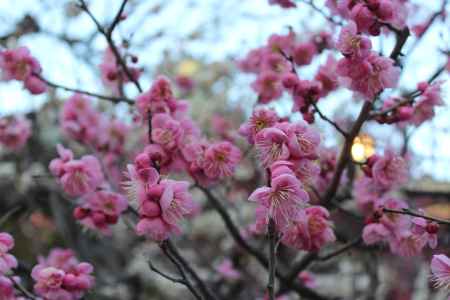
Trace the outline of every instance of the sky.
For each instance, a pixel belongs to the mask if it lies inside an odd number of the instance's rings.
[[[139,56],[141,65],[145,66],[147,72],[142,81],[143,86],[148,86],[155,75],[152,71],[164,56],[166,50],[176,57],[188,55],[207,62],[212,62],[244,57],[248,50],[263,45],[269,35],[273,33],[286,33],[288,25],[299,31],[322,29],[325,23],[322,17],[313,13],[310,7],[300,3],[297,10],[285,10],[268,5],[267,0],[157,0],[131,1],[126,12],[132,16],[120,25],[116,36],[129,38],[133,49]],[[90,19],[84,14],[73,17],[67,17],[68,1],[52,0],[1,0],[0,5],[0,36],[10,31],[26,13],[36,17],[44,33],[25,36],[17,44],[28,46],[44,67],[44,77],[64,85],[102,93],[97,71],[83,61],[82,57],[87,57],[97,65],[106,44],[99,34],[94,38],[92,50],[82,43],[73,49],[52,36],[63,34],[82,39],[89,38],[96,29]],[[431,174],[437,179],[450,181],[450,111],[448,106],[439,109],[435,120],[418,128],[411,137],[411,146],[415,154],[416,176]],[[450,36],[443,26],[436,26],[431,29],[408,59],[400,84],[412,90],[417,82],[428,78],[446,59],[436,51],[450,46]],[[31,96],[17,83],[0,83],[0,115],[24,112],[38,108],[46,100],[45,96]],[[318,106],[328,115],[356,114],[360,104],[344,105],[352,95],[347,92],[338,92]],[[256,99],[249,86],[254,77],[248,75],[235,74],[235,87],[230,90],[230,104],[234,105],[245,99]],[[112,19],[120,4],[121,0],[90,0],[89,4],[93,12],[102,23]],[[375,137],[379,147],[398,144],[399,137],[385,126],[367,127]],[[439,7],[441,1],[427,1],[427,7],[418,13],[417,18],[429,15]],[[374,42],[375,47],[385,53],[389,52],[395,42],[391,39],[383,38],[382,44]],[[446,104],[450,104],[450,86],[445,82],[443,94]],[[277,107],[280,111],[290,111],[289,100],[283,99]],[[324,133],[332,135],[332,129],[321,123]],[[127,93],[133,98],[137,93],[131,86]],[[304,71],[305,76],[311,76],[313,67]],[[414,43],[412,38],[405,46],[407,50]],[[57,91],[63,98],[71,94]],[[314,1],[321,8],[324,1]],[[163,31],[163,37],[152,38]]]

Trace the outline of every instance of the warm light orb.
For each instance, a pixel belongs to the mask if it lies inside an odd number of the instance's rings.
[[[351,150],[351,154],[353,161],[360,163],[364,163],[369,157],[375,153],[374,141],[372,137],[370,135],[366,134],[361,134],[354,139],[353,144]]]
[[[190,59],[186,59],[182,61],[181,61],[179,65],[178,64],[177,72],[179,75],[186,76],[191,76],[195,74],[198,71],[199,67],[198,63],[194,60]]]

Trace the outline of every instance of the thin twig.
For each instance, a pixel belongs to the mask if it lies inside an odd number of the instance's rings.
[[[134,104],[134,101],[130,99],[123,97],[116,97],[103,95],[83,90],[69,87],[52,82],[38,74],[33,74],[49,86],[54,88],[72,92],[86,95],[94,97],[100,99],[109,101],[115,103],[125,102],[131,105]]]
[[[204,282],[197,273],[190,265],[181,255],[178,251],[174,244],[169,240],[165,241],[166,246],[168,250],[173,256],[181,265],[183,269],[185,269],[188,274],[190,274],[202,293],[206,299],[218,300],[218,297],[208,288]]]
[[[362,242],[362,237],[359,237],[354,240],[350,242],[346,245],[339,249],[326,255],[322,256],[321,255],[318,259],[321,261],[326,261],[343,253],[358,245]]]
[[[335,20],[333,17],[325,13],[324,11],[314,4],[313,0],[302,0],[300,1],[308,5],[314,10],[322,16],[327,20],[332,23],[336,25],[343,26],[343,23],[340,21]]]
[[[219,214],[224,222],[227,229],[230,233],[236,243],[244,250],[256,259],[265,269],[269,270],[269,262],[266,256],[257,249],[252,246],[245,240],[244,240],[239,231],[239,230],[222,204],[212,193],[210,190],[197,184],[196,183],[195,187],[199,188],[206,196],[208,200]],[[320,300],[325,300],[329,299],[321,295],[309,288],[305,286],[299,282],[287,282],[286,277],[280,271],[275,268],[275,274],[278,279],[282,282],[286,284],[288,288],[297,292],[300,296],[305,297],[309,299]]]
[[[21,292],[22,295],[30,299],[34,300],[38,300],[38,297],[31,292],[29,291],[17,281],[12,277],[14,276],[7,276],[12,282],[14,286],[17,290]]]
[[[343,130],[337,123],[333,121],[323,114],[316,103],[312,102],[312,105],[317,113],[319,114],[320,118],[332,125],[333,127],[345,137],[349,136],[348,135],[348,133]]]
[[[182,265],[172,254],[169,248],[168,249],[167,240],[160,245],[160,247],[163,252],[169,259],[177,269],[184,281],[184,284],[191,292],[196,298],[197,299],[203,300],[203,297],[201,297],[192,284],[188,278],[184,269]]]
[[[428,216],[420,214],[410,210],[410,209],[405,208],[401,210],[397,210],[385,208],[383,208],[383,211],[386,212],[390,213],[408,215],[418,217],[420,217],[427,220],[435,222],[439,224],[450,225],[450,220],[444,220]]]
[[[275,292],[274,294],[275,286],[275,281],[276,259],[276,231],[274,219],[270,218],[268,226],[269,251],[269,274],[267,286],[268,296],[270,300],[275,300]]]

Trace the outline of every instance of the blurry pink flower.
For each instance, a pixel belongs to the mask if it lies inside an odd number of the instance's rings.
[[[273,218],[277,226],[278,230],[283,231],[288,224],[295,218],[300,208],[309,201],[309,196],[306,191],[303,190],[300,181],[294,176],[290,174],[283,174],[271,179],[271,183],[270,187],[262,187],[255,190],[249,197],[249,201],[256,202],[260,205],[268,209],[267,212],[266,219]]]
[[[329,214],[328,210],[320,206],[312,206],[303,210],[299,210],[293,222],[284,233],[282,241],[285,244],[300,250],[313,251],[317,251],[326,243],[335,241],[336,239],[329,220]]]
[[[278,99],[283,94],[283,89],[280,76],[276,73],[272,71],[262,71],[258,76],[256,80],[250,85],[253,89],[258,95],[258,102],[264,104],[268,103],[273,100]]]
[[[431,262],[431,270],[432,274],[431,279],[436,287],[445,289],[450,290],[450,258],[443,254],[439,254],[437,255],[433,255]]]
[[[436,248],[438,243],[438,236],[437,234],[439,230],[439,226],[436,222],[428,221],[423,218],[419,217],[415,217],[413,218],[412,219],[412,226],[411,231],[415,234],[421,236],[421,237],[429,246],[432,249]]]
[[[0,144],[11,150],[18,150],[24,146],[31,135],[31,123],[27,119],[20,117],[5,117],[0,119]]]
[[[227,177],[232,176],[234,170],[239,162],[241,158],[241,153],[239,149],[235,146],[229,142],[223,141],[224,142],[219,142],[209,145],[204,154],[204,159],[203,166],[206,176],[207,176],[213,179],[221,179]]]
[[[295,2],[294,2],[291,0],[269,0],[269,4],[273,5],[277,5],[281,6],[281,7],[286,9],[291,8],[295,8],[296,6]]]
[[[390,248],[392,253],[402,256],[407,257],[411,257],[419,255],[422,251],[427,242],[419,235],[415,234],[409,230],[404,230],[395,236],[395,237],[390,239],[389,242]]]
[[[241,277],[241,273],[234,267],[232,261],[229,259],[224,259],[223,262],[216,267],[217,272],[218,272],[226,279],[232,280],[236,280],[240,278]]]
[[[73,155],[71,151],[66,149],[59,145],[58,146],[58,150],[60,157],[51,161],[49,167],[52,173],[59,178],[61,184],[65,192],[72,196],[79,196],[95,190],[99,185],[103,183],[104,178],[100,163],[94,156],[88,155],[83,156],[81,159],[77,160],[72,159]]]
[[[169,80],[165,77],[161,76],[156,78],[151,87],[150,90],[138,96],[136,100],[136,105],[138,110],[142,117],[142,118],[147,119],[149,112],[154,113],[169,113],[173,104],[170,102],[175,102],[175,98],[173,94],[171,86]]]
[[[47,84],[39,78],[37,76],[31,75],[24,81],[24,86],[31,94],[36,95],[41,94],[47,91]]]
[[[92,144],[98,139],[99,133],[99,126],[101,122],[101,114],[93,108],[90,102],[91,100],[83,95],[79,94],[74,94],[65,102],[60,114],[60,125],[65,135],[78,141],[87,144]]]
[[[296,64],[300,66],[307,65],[309,65],[312,61],[317,51],[316,46],[311,42],[305,42],[303,43],[297,44],[293,50],[293,59]]]
[[[364,96],[366,100],[372,101],[375,96],[387,88],[391,88],[396,87],[400,72],[400,69],[393,64],[394,62],[392,59],[380,56],[376,52],[371,52],[365,60],[357,60],[346,58],[341,59],[338,63],[337,70],[338,75],[343,78],[344,83],[348,86],[348,88]]]
[[[11,80],[13,79],[23,81],[27,80],[33,73],[41,73],[41,67],[39,63],[35,58],[31,56],[29,49],[25,47],[20,47],[15,49],[0,51],[0,68],[2,71],[2,76],[3,80]]]
[[[417,126],[421,125],[425,121],[429,120],[435,116],[435,107],[444,105],[441,93],[442,89],[442,81],[438,81],[438,82],[431,84],[424,82],[418,83],[418,90],[422,93],[414,107],[414,114],[411,120],[413,124]]]
[[[386,241],[390,238],[392,234],[391,233],[383,224],[377,223],[370,223],[364,227],[362,236],[365,244],[370,245],[381,242]]]
[[[379,184],[384,187],[390,187],[404,183],[407,179],[407,166],[405,160],[401,156],[395,155],[395,153],[389,150],[386,150],[384,156],[377,159],[372,168],[372,176],[375,181]]]
[[[100,190],[102,191],[96,191],[87,195],[83,199],[83,205],[74,209],[74,217],[87,227],[91,229],[98,230],[106,235],[110,235],[111,233],[109,226],[117,223],[119,216],[128,208],[128,203],[122,195],[116,193]]]
[[[317,284],[315,276],[310,272],[306,271],[303,271],[299,273],[298,277],[300,282],[307,287],[311,289],[313,289],[317,288]]]
[[[35,282],[34,289],[35,293],[47,300],[77,300],[82,298],[87,291],[93,287],[95,279],[91,274],[93,271],[93,267],[88,263],[79,263],[70,251],[66,253],[63,249],[58,249],[59,253],[68,255],[58,257],[65,259],[66,263],[62,263],[54,260],[56,257],[52,259],[41,259],[39,264],[33,268],[31,276]],[[52,251],[54,256],[58,253]]]
[[[183,129],[178,121],[172,118],[169,114],[158,113],[152,116],[152,131],[151,133],[153,142],[159,144],[165,149],[170,151],[174,150],[182,138],[183,134]]]
[[[320,136],[318,132],[304,122],[296,122],[298,123],[291,124],[288,129],[288,143],[289,151],[292,157],[297,158],[306,158],[313,159],[317,158],[318,154],[317,153],[320,142]]]
[[[190,92],[195,86],[195,82],[191,77],[183,75],[178,75],[175,79],[175,81],[177,85],[182,91],[186,92]]]
[[[370,52],[371,48],[371,40],[359,34],[358,33],[356,25],[354,22],[350,21],[346,26],[342,28],[338,40],[337,45],[337,49],[345,56],[351,58],[364,58],[368,56]]]
[[[262,108],[259,108],[254,110],[251,116],[247,122],[241,125],[239,129],[239,133],[243,136],[247,138],[247,140],[250,144],[254,144],[255,136],[263,129],[271,127],[275,125],[279,118],[274,110]]]
[[[288,137],[282,130],[272,127],[263,129],[256,134],[255,139],[255,143],[256,149],[261,160],[261,164],[265,167],[269,167],[272,163],[278,160],[286,160],[290,155],[288,145]]]
[[[315,77],[314,76],[315,81],[320,82],[321,86],[321,93],[320,97],[324,97],[333,91],[337,89],[339,85],[338,78],[337,73],[336,75],[337,62],[333,55],[329,55],[325,64],[320,66],[317,73]]]
[[[161,196],[160,203],[162,219],[166,222],[172,225],[176,225],[184,217],[189,215],[194,212],[195,205],[192,199],[192,197],[188,189],[189,187],[189,182],[185,181],[178,181],[172,180],[166,179],[168,180],[162,180],[160,184],[164,189],[164,190]]]
[[[0,275],[4,274],[8,272],[12,269],[17,267],[17,262],[16,258],[12,255],[8,253],[14,246],[14,241],[13,237],[9,234],[1,231],[0,236]]]
[[[16,276],[11,279],[5,276],[0,275],[0,299],[5,300],[20,300],[15,295],[14,285],[12,281],[13,280],[17,281],[15,282],[20,282],[20,279]]]

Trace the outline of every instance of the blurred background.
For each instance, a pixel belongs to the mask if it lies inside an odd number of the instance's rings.
[[[191,101],[193,119],[199,122],[210,136],[220,136],[211,119],[230,118],[231,122],[221,123],[226,130],[233,131],[249,115],[257,98],[250,86],[255,76],[243,73],[235,66],[238,60],[244,58],[248,51],[264,44],[272,33],[286,34],[291,28],[297,33],[331,30],[326,20],[309,5],[298,0],[298,9],[285,10],[268,4],[268,0],[130,0],[125,11],[127,17],[116,30],[114,38],[129,53],[139,58],[138,64],[144,71],[139,82],[146,90],[156,75],[163,74],[175,80],[178,85],[177,95]],[[95,257],[118,272],[123,272],[123,278],[109,275],[110,269],[98,269],[101,287],[91,299],[173,299],[183,291],[151,274],[142,258],[156,253],[158,249],[145,243],[134,247],[137,242],[126,235],[126,226],[120,227],[111,241],[102,240],[102,246],[92,247],[98,240],[96,236],[84,237],[75,233],[74,224],[65,224],[64,216],[71,214],[53,194],[36,183],[52,180],[43,176],[49,160],[55,156],[54,146],[61,138],[57,124],[58,110],[71,93],[58,89],[39,96],[32,96],[16,82],[0,82],[0,115],[23,114],[34,121],[34,134],[26,153],[28,160],[19,159],[23,153],[12,154],[0,151],[0,211],[5,212],[13,201],[35,201],[34,208],[38,207],[37,213],[25,214],[20,220],[32,220],[17,233],[25,238],[35,238],[34,242],[18,248],[17,252],[32,260],[28,246],[32,248],[34,253],[45,253],[49,239],[56,245],[74,246],[86,257]],[[43,67],[43,76],[58,84],[104,94],[110,93],[102,83],[99,69],[107,44],[87,15],[81,12],[73,1],[57,0],[0,0],[0,48],[27,46]],[[450,218],[450,88],[446,81],[443,85],[443,98],[447,105],[437,108],[436,117],[416,128],[405,128],[374,124],[367,125],[362,129],[369,141],[363,145],[377,151],[389,147],[399,150],[406,148],[410,162],[412,179],[402,192],[410,200],[428,208],[428,212],[443,218]],[[324,290],[352,297],[347,299],[365,299],[375,277],[386,289],[378,299],[443,299],[444,295],[430,292],[427,279],[429,269],[419,260],[401,274],[383,271],[391,266],[381,260],[376,270],[366,262],[378,259],[369,252],[364,259],[355,264],[350,257],[337,264],[322,266],[314,271],[319,273],[334,270],[333,276],[323,275],[320,282]],[[449,59],[441,52],[450,50],[450,23],[448,19],[434,24],[418,44],[411,37],[405,45],[404,71],[399,85],[405,91],[413,90],[417,82],[426,80]],[[353,99],[351,92],[340,90],[321,100],[319,106],[326,115],[345,124],[358,113],[361,103]],[[223,249],[231,249],[231,240],[223,236],[222,226],[214,213],[206,214],[191,225],[195,233],[192,239],[215,242]],[[410,1],[410,27],[419,24],[441,8],[442,0],[426,1]],[[116,0],[92,0],[87,2],[92,12],[102,24],[108,23],[115,15],[122,1]],[[98,102],[100,108],[131,125],[134,110],[125,103],[114,106]],[[326,146],[339,146],[342,141],[332,127],[318,118],[317,123]],[[220,263],[212,256],[210,244],[204,250],[189,248],[194,257],[197,250],[204,254],[204,261],[196,262],[203,268],[204,274],[210,274],[208,262]],[[287,96],[272,105],[283,117],[300,118],[291,114],[291,100]],[[385,54],[392,50],[395,40],[383,35],[373,43],[375,50]],[[301,77],[312,76],[319,65],[327,60],[325,54],[311,65],[301,70]],[[389,296],[389,285],[400,277],[409,282],[399,281],[398,295]],[[138,94],[132,85],[125,86],[127,97],[132,99]],[[182,78],[189,78],[194,89],[186,89]],[[340,273],[343,284],[336,285],[333,279],[336,273]],[[314,1],[318,8],[326,10],[323,1]],[[120,282],[133,283],[136,289],[129,289]],[[131,249],[127,256],[117,254],[124,249]],[[54,233],[55,224],[61,225],[62,231]],[[255,299],[256,295],[248,294],[241,299]],[[132,292],[145,289],[144,297]],[[449,245],[448,233],[442,244]],[[448,72],[439,78],[448,80]],[[103,255],[109,246],[111,255]],[[422,6],[420,10],[414,9],[418,3]],[[407,267],[399,262],[400,270]],[[140,280],[142,274],[149,282]],[[236,195],[239,200],[247,195]],[[242,177],[250,176],[243,171]],[[209,237],[216,234],[215,240]],[[221,281],[217,279],[218,289]]]

